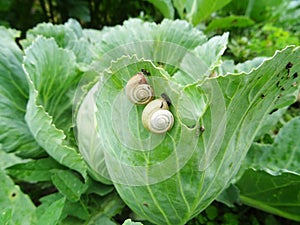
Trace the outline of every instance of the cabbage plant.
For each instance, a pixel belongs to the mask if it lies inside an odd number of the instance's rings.
[[[260,59],[235,66],[227,62],[222,62],[221,57],[225,50],[228,39],[228,33],[208,39],[203,33],[186,22],[165,20],[160,25],[132,19],[119,26],[105,29],[95,44],[94,50],[97,57],[85,73],[77,90],[77,101],[74,112],[77,131],[76,135],[79,149],[95,179],[108,184],[114,184],[120,196],[135,213],[155,224],[183,224],[203,210],[233,181],[260,127],[266,118],[279,109],[294,102],[299,80],[298,78],[300,50],[292,46],[277,52],[271,59]],[[142,125],[142,115],[145,105],[136,105],[129,100],[125,89],[127,82],[137,73],[143,73],[153,89],[155,99],[167,96],[170,111],[174,117],[174,126],[164,134],[153,134]]]
[[[281,108],[294,102],[299,80],[299,48],[291,46],[277,52],[270,59],[258,58],[236,65],[222,56],[226,49],[229,33],[209,38],[185,21],[164,20],[159,25],[131,18],[122,25],[100,30],[84,29],[73,19],[62,25],[54,25],[50,23],[42,23],[27,31],[25,40],[15,41],[21,35],[18,31],[0,27],[0,166],[0,221],[9,224],[117,224],[111,220],[124,208],[124,202],[134,211],[138,218],[157,224],[184,224],[204,209],[215,199],[225,199],[220,193],[239,178],[240,167],[256,134],[262,134],[271,127],[269,121],[283,114]],[[249,156],[243,165],[264,170],[259,172],[248,169],[236,184],[241,192],[240,198],[246,203],[292,219],[299,220],[297,213],[299,207],[297,194],[299,178],[296,149],[297,143],[291,134],[297,135],[298,120],[293,120],[285,130],[287,134],[279,134],[273,145],[253,145],[260,150]],[[174,123],[168,131],[158,134],[150,132],[143,124],[143,112],[157,100],[164,103],[154,110],[164,109],[171,113]],[[143,105],[134,103],[125,95],[131,92],[129,81],[141,73],[144,80],[136,84],[148,84],[153,93],[149,102]],[[279,190],[280,194],[290,192],[290,186],[295,190],[286,201],[270,198],[274,198],[273,189],[287,180],[288,185]],[[255,195],[260,190],[267,191],[268,195]],[[279,174],[284,169],[283,175],[271,177],[270,172]],[[268,165],[260,159],[274,159]],[[292,155],[275,165],[286,154]],[[128,219],[124,224],[136,224]],[[33,193],[25,192],[29,186]],[[280,154],[272,155],[280,150]]]

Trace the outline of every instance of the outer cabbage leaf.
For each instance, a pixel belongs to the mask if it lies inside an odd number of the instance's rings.
[[[245,167],[251,167],[243,173],[241,178],[236,184],[240,191],[240,197],[243,203],[289,219],[300,221],[299,213],[300,207],[299,200],[300,180],[299,171],[300,159],[300,145],[299,141],[300,117],[296,117],[289,121],[281,128],[272,145],[255,143],[252,146],[243,165]]]
[[[88,40],[83,33],[83,31],[79,23],[76,20],[70,19],[65,24],[61,25],[54,25],[51,23],[41,23],[32,29],[28,30],[26,34],[26,39],[21,41],[23,48],[29,47],[31,43],[35,40],[37,36],[42,36],[48,38],[54,38],[59,47],[67,49],[73,51],[76,57],[76,61],[80,63],[90,63],[94,56],[90,45]]]
[[[236,184],[240,191],[240,198],[243,203],[255,208],[293,220],[300,221],[299,211],[300,207],[300,197],[299,199],[300,181],[299,174],[296,174],[286,171],[279,172],[275,173],[271,171],[261,170],[247,169],[241,178]]]
[[[187,54],[187,50],[192,50],[197,46],[205,42],[206,38],[202,32],[192,27],[192,25],[184,21],[177,20],[173,21],[165,19],[158,25],[154,23],[144,22],[139,19],[131,19],[124,22],[123,26],[117,26],[108,28],[104,28],[96,46],[95,47],[95,52],[97,52],[99,59],[94,66],[97,70],[101,72],[110,66],[111,61],[121,57],[124,55],[135,55],[140,58],[150,59],[162,65],[168,61],[168,64],[174,66],[178,66],[179,64],[178,60],[180,60]]]
[[[0,169],[4,169],[3,170],[7,168],[8,167],[12,166],[16,164],[21,163],[27,160],[24,160],[18,157],[13,153],[7,153],[4,151],[0,150],[0,159],[1,157],[0,165]]]
[[[22,224],[26,225],[35,224],[36,220],[35,211],[35,207],[28,196],[23,193],[18,186],[14,184],[13,180],[12,180],[0,169],[0,187],[1,185],[0,192],[0,219],[1,223],[5,223],[5,220],[10,222],[7,224]]]
[[[183,66],[184,70],[178,70],[173,76],[176,81],[182,85],[186,85],[204,79],[204,77],[216,76],[214,69],[220,65],[221,61],[221,57],[226,49],[228,41],[228,33],[225,33],[221,36],[216,36],[210,39],[203,44],[198,46],[193,50],[193,54],[186,54],[185,58],[183,59],[181,63]],[[197,70],[197,73],[193,72]]]
[[[77,171],[86,177],[86,166],[81,157],[71,143],[66,137],[71,138],[67,135],[72,127],[72,107],[74,90],[81,75],[77,68],[76,59],[72,52],[59,48],[53,39],[46,39],[42,37],[38,37],[29,48],[25,49],[24,68],[28,81],[30,90],[29,95],[29,99],[25,118],[31,132],[37,141],[47,152],[52,157],[62,164]]]
[[[19,36],[18,32],[14,30],[10,30],[0,27],[0,97],[0,149],[9,152],[13,151],[22,156],[34,157],[43,154],[43,151],[34,139],[30,132],[24,119],[28,97],[28,86],[25,74],[22,68],[22,60],[23,54],[15,42],[15,38]]]
[[[157,224],[184,224],[192,217],[208,206],[232,180],[236,174],[264,118],[274,109],[284,105],[282,97],[296,91],[299,77],[295,75],[300,69],[298,58],[300,54],[299,48],[294,49],[290,47],[276,54],[273,58],[264,62],[261,66],[247,74],[243,73],[212,78],[182,88],[171,80],[170,76],[165,71],[146,61],[140,61],[133,58],[123,58],[112,64],[110,69],[102,76],[107,78],[100,83],[99,92],[97,98],[97,110],[96,115],[99,135],[109,174],[123,200],[138,214]],[[172,130],[164,136],[154,135],[147,133],[139,121],[141,115],[142,107],[132,105],[124,94],[124,87],[128,78],[143,68],[151,74],[148,78],[158,97],[162,92],[167,93],[172,101],[171,110],[175,117],[176,122]],[[288,64],[293,66],[289,68]]]

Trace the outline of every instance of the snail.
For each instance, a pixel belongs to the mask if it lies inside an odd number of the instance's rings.
[[[142,113],[142,122],[145,128],[152,132],[153,133],[157,134],[161,134],[166,132],[171,129],[174,123],[174,118],[172,114],[169,110],[169,107],[167,102],[164,98],[160,98],[149,102],[144,109]]]
[[[125,93],[129,100],[134,103],[136,104],[140,104],[141,105],[146,104],[152,100],[154,96],[154,93],[153,89],[148,83],[146,79],[144,74],[141,72],[139,72],[130,79],[127,83],[125,89]]]

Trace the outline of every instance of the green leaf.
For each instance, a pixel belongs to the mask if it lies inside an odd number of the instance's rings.
[[[61,165],[51,158],[49,156],[49,158],[33,160],[25,163],[20,163],[12,166],[6,169],[7,172],[8,170],[9,175],[19,180],[25,181],[31,183],[39,182],[44,181],[51,181],[52,172],[50,171],[53,169],[58,169],[63,168]]]
[[[96,225],[100,224],[111,225],[117,225],[117,223],[113,222],[110,218],[104,215],[100,216],[96,218],[92,221],[89,221],[88,225]]]
[[[54,25],[51,23],[41,23],[32,29],[28,30],[26,34],[26,39],[21,41],[23,48],[29,47],[34,40],[39,36],[42,36],[48,38],[54,38],[56,43],[59,47],[71,50],[75,54],[77,62],[87,63],[91,63],[94,56],[93,54],[87,38],[84,35],[82,29],[80,25],[77,21],[73,19],[69,19],[65,24],[61,25]]]
[[[20,36],[16,30],[6,29],[0,26],[0,96],[1,94],[0,103],[0,137],[1,149],[7,152],[17,152],[15,153],[22,156],[35,157],[40,155],[44,152],[35,141],[28,128],[24,118],[28,96],[28,86],[25,75],[22,68],[22,60],[23,54],[15,42],[15,38]]]
[[[249,169],[244,174],[241,179],[237,182],[237,186],[240,190],[240,198],[243,203],[256,208],[287,218],[293,220],[300,221],[299,211],[300,207],[300,196],[299,198],[300,182],[299,175],[293,174],[288,172],[284,172],[276,174],[271,174],[265,171],[261,171],[257,170]]]
[[[12,209],[8,207],[8,208],[3,209],[5,210],[0,210],[0,223],[6,225],[13,225],[12,218]]]
[[[46,39],[42,37],[38,37],[29,48],[25,49],[24,68],[27,76],[30,89],[29,98],[25,119],[29,127],[31,132],[37,141],[47,152],[51,156],[60,163],[81,173],[83,177],[86,177],[86,167],[82,158],[78,153],[66,139],[66,133],[69,133],[72,126],[72,100],[73,94],[81,74],[77,69],[77,65],[75,61],[75,57],[72,52],[59,48],[53,39]]]
[[[298,137],[300,130],[300,117],[295,117],[287,123],[280,129],[278,134],[275,138],[273,145],[261,144],[257,143],[253,145],[246,158],[250,167],[254,167],[258,169],[269,170],[276,172],[281,171],[289,171],[296,174],[300,175],[300,141]]]
[[[66,199],[67,198],[63,197],[59,199],[50,204],[47,209],[38,219],[38,225],[54,225],[58,224],[59,221],[62,214],[63,209],[65,204]]]
[[[272,129],[274,129],[277,123],[282,119],[284,114],[286,113],[287,109],[287,107],[283,108],[282,108],[268,115],[262,124],[256,136],[258,138],[265,134],[273,132],[272,131]]]
[[[210,39],[205,43],[195,48],[193,52],[194,52],[193,58],[195,58],[199,61],[196,64],[194,60],[191,60],[191,55],[186,54],[189,56],[183,59],[183,63],[185,68],[185,72],[181,70],[177,71],[173,76],[177,83],[184,85],[198,81],[204,79],[204,77],[212,76],[214,69],[221,64],[221,57],[226,49],[228,41],[228,33],[225,33],[221,36],[216,36]]]
[[[125,220],[127,221],[123,221],[125,222],[121,225],[144,225],[142,223],[138,222],[134,222],[130,219]]]
[[[101,182],[105,184],[112,184],[109,177],[106,167],[104,159],[104,151],[97,151],[100,146],[100,142],[96,128],[95,130],[90,127],[95,128],[97,124],[94,111],[95,107],[95,99],[94,94],[97,90],[97,86],[94,86],[85,97],[80,106],[76,114],[76,123],[77,131],[76,135],[77,139],[78,147],[84,159],[89,162],[88,167],[90,173],[94,179]],[[100,174],[95,171],[102,171]],[[80,92],[78,95],[82,94]],[[92,76],[96,76],[96,74]]]
[[[63,25],[54,25],[51,23],[41,23],[32,29],[28,30],[26,34],[26,39],[22,40],[21,43],[23,47],[24,48],[25,48],[29,47],[32,43],[38,36],[42,36],[46,38],[54,38],[59,47],[64,48],[68,46],[71,42],[76,40],[82,36],[82,31],[80,25],[76,20],[70,19],[68,22]]]
[[[80,198],[81,194],[85,192],[87,188],[87,186],[81,181],[77,175],[72,172],[68,170],[58,170],[57,169],[50,171],[53,173],[52,178],[53,183],[56,187],[66,198],[72,202],[78,201]]]
[[[26,162],[26,160],[24,160],[18,157],[13,153],[7,153],[2,150],[1,149],[0,147],[0,160],[1,158],[0,165],[0,170],[3,170],[9,167],[19,163]]]
[[[149,1],[151,3],[163,14],[164,18],[174,19],[174,9],[171,0],[146,0]]]
[[[239,194],[240,193],[238,188],[234,185],[231,184],[231,185],[222,192],[216,199],[216,200],[225,204],[229,207],[234,207],[236,203],[240,203]]]
[[[64,209],[62,215],[62,217],[68,218],[69,217],[70,219],[70,216],[75,217],[84,221],[87,221],[91,215],[90,216],[89,205],[85,204],[81,201],[74,202],[68,201],[66,201]],[[93,196],[90,196],[90,198],[93,198]]]
[[[126,53],[125,55],[135,55],[140,58],[149,59],[153,60],[162,64],[166,63],[166,59],[168,59],[168,63],[173,66],[178,66],[178,60],[187,54],[187,49],[190,50],[205,42],[206,38],[202,32],[197,29],[194,29],[191,24],[190,24],[185,21],[177,20],[173,21],[166,19],[164,20],[158,25],[154,23],[144,22],[138,19],[131,19],[124,22],[123,26],[118,26],[111,28],[104,29],[102,32],[102,36],[99,37],[98,43],[95,48],[99,58],[94,67],[100,72],[110,66],[111,61],[121,57]]]
[[[296,117],[290,121],[281,128],[275,140],[273,147],[271,151],[267,153],[269,157],[267,159],[268,162],[267,167],[273,170],[284,169],[294,172],[300,175],[300,141],[298,135],[300,131],[300,117]]]
[[[1,211],[0,217],[1,221],[3,219],[5,220],[10,219],[9,224],[21,224],[28,225],[35,224],[36,219],[35,216],[35,207],[28,196],[23,193],[20,189],[19,186],[15,185],[13,181],[1,170],[0,171],[0,213]],[[4,212],[4,218],[1,217],[3,216],[2,212]]]
[[[86,23],[91,21],[91,17],[90,13],[91,13],[89,2],[82,0],[72,1],[68,2],[68,7],[69,15],[67,15],[71,18],[79,18],[77,19],[83,22]]]
[[[250,26],[254,24],[254,21],[249,18],[250,17],[242,16],[231,15],[227,17],[218,18],[214,18],[212,21],[207,27],[205,31],[208,32],[213,31],[211,30],[225,29],[229,29],[237,27],[242,28],[240,27],[245,27]]]
[[[125,205],[124,203],[117,194],[116,192],[113,193],[104,197],[98,198],[97,197],[94,199],[94,203],[91,208],[90,206],[91,214],[92,214],[87,222],[87,224],[105,224],[97,221],[107,221],[109,225],[112,221],[108,218],[111,218],[115,216],[121,212]]]
[[[84,221],[88,219],[90,215],[88,211],[87,205],[86,205],[81,201],[75,202],[71,202],[66,199],[63,195],[57,192],[56,193],[50,194],[43,197],[39,199],[41,203],[37,209],[37,214],[39,219],[40,218],[44,216],[51,216],[49,212],[47,212],[52,204],[56,204],[61,201],[64,201],[61,199],[65,199],[65,200],[64,204],[59,204],[58,208],[55,209],[57,214],[56,218],[60,221],[61,224],[68,224],[70,218],[79,218],[80,224],[82,224],[84,219]]]
[[[271,111],[286,104],[282,99],[286,95],[297,92],[297,87],[294,83],[299,81],[299,77],[289,75],[300,70],[300,65],[297,59],[300,55],[299,49],[290,47],[276,54],[273,58],[266,61],[255,70],[245,73],[222,76],[203,80],[196,84],[182,87],[172,81],[166,72],[146,60],[139,60],[134,57],[123,57],[113,63],[109,69],[102,75],[107,79],[100,83],[98,88],[96,116],[101,148],[97,151],[103,151],[108,172],[122,198],[136,213],[154,223],[161,224],[183,224],[193,216],[206,208],[235,176],[253,140],[260,125]],[[133,105],[124,94],[124,88],[128,79],[143,68],[152,75],[147,77],[157,96],[163,93],[167,93],[171,99],[172,105],[170,109],[174,116],[176,122],[171,131],[164,135],[154,135],[146,131],[141,124],[140,120],[143,107]],[[293,65],[291,69],[286,69],[289,63]]]
[[[111,185],[106,185],[99,182],[97,182],[91,179],[89,179],[88,182],[88,188],[87,192],[88,194],[92,193],[96,194],[100,196],[104,196],[110,193],[114,190],[114,187]]]
[[[199,24],[201,22],[217,10],[220,9],[230,2],[232,0],[224,0],[226,1],[218,0],[185,0],[183,1],[179,0],[174,0],[174,5],[178,11],[182,19],[185,18],[189,22],[195,25]]]

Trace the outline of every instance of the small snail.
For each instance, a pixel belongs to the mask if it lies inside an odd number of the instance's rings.
[[[130,101],[136,104],[146,104],[153,99],[154,95],[154,92],[152,88],[148,83],[143,73],[141,72],[139,72],[130,79],[127,83],[125,88],[125,92]]]
[[[160,134],[164,133],[171,129],[174,123],[174,118],[172,114],[169,110],[168,104],[166,100],[164,98],[160,98],[150,102],[144,109],[142,115],[142,122],[145,128],[146,128],[153,133]]]

